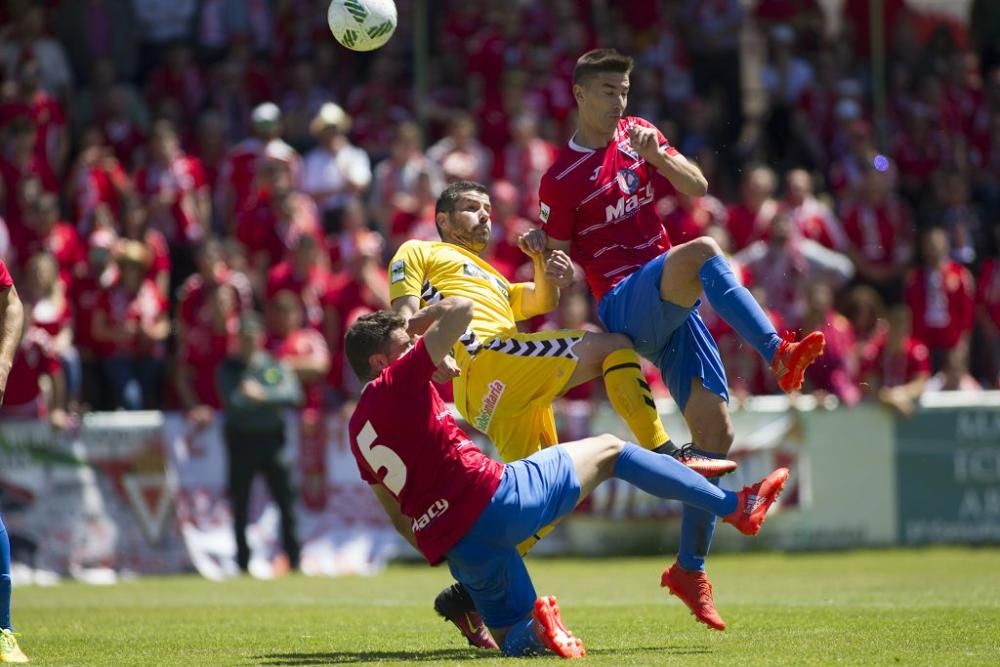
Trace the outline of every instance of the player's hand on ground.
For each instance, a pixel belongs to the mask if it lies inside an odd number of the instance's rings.
[[[540,229],[533,229],[520,235],[517,240],[518,247],[526,254],[533,259],[542,256],[546,248],[547,238],[545,233]]]
[[[431,379],[436,383],[443,384],[449,382],[454,378],[460,376],[461,372],[454,358],[450,355],[446,355],[438,365],[436,370]]]
[[[651,128],[637,125],[633,125],[628,131],[631,148],[640,156],[648,161],[652,161],[658,159],[659,155],[659,145],[658,134],[655,128]]]
[[[574,276],[574,269],[572,261],[564,251],[558,250],[553,250],[547,259],[545,265],[545,275],[560,288],[568,287],[572,284]]]

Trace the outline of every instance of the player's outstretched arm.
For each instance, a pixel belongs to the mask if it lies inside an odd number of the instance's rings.
[[[0,290],[0,404],[2,404],[7,380],[16,350],[20,342],[24,319],[24,310],[15,288],[12,284],[8,289]]]
[[[430,312],[429,317],[434,320],[426,330],[424,334],[424,343],[433,363],[438,366],[450,352],[457,341],[466,331],[473,318],[473,301],[460,297],[448,297],[424,310]]]

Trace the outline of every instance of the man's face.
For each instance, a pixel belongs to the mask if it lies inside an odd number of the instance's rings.
[[[580,84],[574,85],[574,96],[577,102],[581,119],[588,126],[610,133],[614,131],[627,106],[630,82],[628,74],[622,73],[605,72],[593,75]]]
[[[386,353],[381,353],[370,355],[369,362],[372,369],[376,375],[396,360],[412,346],[412,340],[403,327],[392,331],[389,335],[389,345]]]
[[[454,211],[448,214],[440,214],[438,218],[444,236],[443,240],[463,247],[477,254],[482,252],[489,243],[491,234],[491,204],[489,196],[479,192],[469,191],[461,195],[456,203]]]

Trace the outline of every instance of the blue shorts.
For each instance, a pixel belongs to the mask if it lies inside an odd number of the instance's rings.
[[[469,531],[446,555],[451,573],[468,591],[488,628],[502,628],[512,625],[530,614],[536,599],[536,594],[522,557],[516,547],[545,526],[572,512],[580,496],[580,485],[571,459],[562,446],[556,445],[539,451],[525,459],[506,464],[501,481],[491,501]]]
[[[718,347],[697,311],[700,300],[690,309],[662,300],[660,296],[660,281],[666,252],[651,260],[620,282],[601,299],[598,310],[600,318],[608,331],[629,336],[639,354],[658,366],[674,400],[683,411],[690,396],[692,379],[698,378],[706,389],[720,396],[728,403],[728,384]]]

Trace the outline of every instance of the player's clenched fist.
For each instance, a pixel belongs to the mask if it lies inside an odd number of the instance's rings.
[[[545,275],[560,288],[568,287],[572,284],[573,280],[574,271],[572,262],[567,254],[560,250],[553,250],[546,261],[545,268]]]
[[[444,384],[461,375],[461,371],[458,366],[454,358],[450,355],[446,355],[438,365],[431,379],[436,383]]]
[[[540,229],[533,229],[520,235],[517,240],[518,246],[524,253],[533,258],[540,257],[545,251],[547,239],[545,233]]]
[[[656,129],[651,127],[646,127],[638,125],[634,125],[628,129],[629,140],[631,147],[642,157],[648,161],[655,161],[659,155],[659,143]]]

